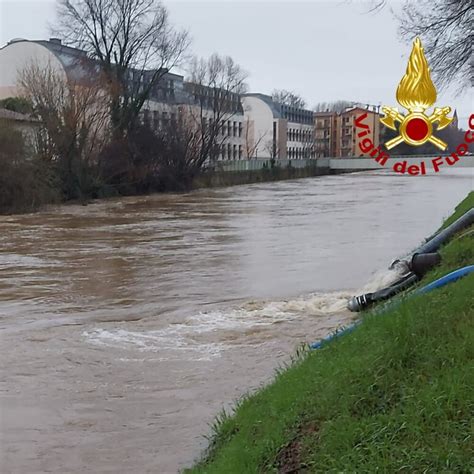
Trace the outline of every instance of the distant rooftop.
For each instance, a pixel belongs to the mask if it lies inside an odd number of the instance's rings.
[[[40,122],[40,120],[30,115],[12,111],[7,109],[1,108],[0,109],[0,119],[25,122]]]
[[[289,105],[284,104],[274,101],[272,97],[268,95],[260,93],[247,93],[242,96],[257,97],[263,101],[269,106],[272,111],[274,118],[282,118],[286,119],[291,122],[304,123],[311,124],[313,119],[313,111],[296,107]]]

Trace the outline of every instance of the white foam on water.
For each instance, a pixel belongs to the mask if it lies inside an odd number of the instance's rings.
[[[347,300],[352,295],[348,292],[331,292],[333,293],[311,294],[294,300],[278,303],[279,308],[285,311],[296,313],[304,313],[310,316],[319,316],[340,313],[346,311]]]
[[[0,253],[0,265],[2,269],[9,268],[15,268],[19,267],[23,268],[32,269],[55,266],[59,265],[60,262],[48,259],[48,260],[33,256],[28,255],[24,255],[13,253]]]
[[[290,315],[279,311],[272,310],[269,304],[263,311],[249,311],[242,309],[238,309],[227,311],[215,311],[199,313],[189,318],[183,323],[172,324],[163,329],[147,331],[134,331],[123,329],[109,329],[97,328],[82,333],[88,342],[97,345],[132,350],[169,353],[171,357],[165,356],[162,360],[170,360],[176,352],[189,353],[192,360],[208,360],[219,356],[221,352],[231,346],[220,342],[205,342],[194,340],[201,335],[212,333],[218,334],[227,331],[235,331],[240,332],[258,326],[266,326],[289,319]],[[184,359],[181,353],[180,360]]]
[[[260,308],[265,312],[275,311],[288,316],[288,312],[294,315],[300,313],[311,316],[321,316],[341,313],[347,311],[347,302],[353,296],[376,291],[388,286],[402,276],[406,271],[406,266],[402,263],[395,265],[393,269],[382,270],[374,274],[370,280],[361,289],[354,291],[340,291],[324,293],[315,293],[302,296],[298,298],[285,301],[269,303],[248,303],[246,307],[254,310]]]
[[[394,263],[393,268],[379,271],[374,274],[367,284],[351,296],[377,291],[381,289],[389,286],[402,276],[408,272],[407,265],[403,262],[399,262],[395,264]]]
[[[221,352],[237,345],[245,345],[245,332],[254,328],[269,326],[296,319],[301,315],[318,317],[347,312],[347,300],[355,295],[376,291],[389,285],[406,272],[406,266],[398,263],[393,269],[377,272],[363,288],[355,292],[344,291],[310,294],[286,301],[258,302],[249,302],[239,308],[201,312],[190,317],[181,323],[172,324],[160,330],[134,331],[121,328],[111,329],[96,328],[82,333],[88,342],[96,345],[163,354],[154,360],[209,360],[220,356]],[[219,340],[230,333],[244,338],[232,338],[232,346]],[[118,360],[129,361],[142,361],[142,358],[123,357]]]
[[[127,350],[137,350],[141,352],[165,352],[170,356],[164,356],[159,360],[170,360],[176,357],[176,352],[186,352],[191,360],[209,360],[218,356],[223,348],[222,344],[214,343],[194,344],[192,340],[188,340],[182,336],[178,336],[171,337],[172,335],[168,329],[162,330],[141,332],[122,329],[93,329],[92,331],[83,331],[83,336],[91,343],[96,345]],[[187,359],[187,356],[180,356],[179,360]]]
[[[243,307],[243,308],[221,311],[219,310],[207,312],[202,312],[189,318],[185,325],[177,325],[179,330],[192,331],[192,333],[199,334],[215,331],[224,330],[243,330],[258,326],[267,326],[288,320],[291,316],[282,309],[278,307],[278,303],[268,303],[259,308],[252,309]]]

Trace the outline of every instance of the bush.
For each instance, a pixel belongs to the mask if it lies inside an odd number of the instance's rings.
[[[29,114],[33,113],[33,105],[28,99],[20,97],[8,97],[0,101],[0,107],[11,111],[25,114]]]
[[[101,153],[99,163],[103,183],[116,189],[119,194],[127,195],[169,191],[185,191],[192,188],[193,180],[200,170],[189,157],[191,147],[189,145],[188,137],[177,125],[174,129],[170,127],[156,132],[145,126],[140,126],[131,131],[127,137],[110,142]]]
[[[56,189],[56,178],[53,170],[40,159],[27,159],[28,151],[22,133],[5,121],[0,121],[0,213],[26,212],[34,210],[47,203],[53,202],[58,199],[58,193]]]

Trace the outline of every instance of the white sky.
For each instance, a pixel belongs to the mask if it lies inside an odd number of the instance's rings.
[[[215,52],[233,57],[250,75],[248,81],[252,92],[270,93],[275,87],[292,90],[303,96],[311,108],[315,103],[344,99],[370,103],[396,106],[395,89],[404,73],[411,46],[400,42],[397,33],[397,21],[392,13],[400,8],[400,2],[392,1],[389,6],[376,14],[368,13],[369,4],[355,0],[309,1],[288,1],[271,0],[257,1],[241,0],[237,1],[165,0],[172,22],[177,26],[187,28],[193,38],[192,51],[201,56],[207,56]],[[16,36],[31,39],[46,39],[50,37],[50,26],[55,20],[55,0],[0,0],[0,46]],[[457,108],[461,126],[466,128],[467,118],[473,109],[472,91],[460,97],[448,92],[438,92],[437,105],[448,105]]]

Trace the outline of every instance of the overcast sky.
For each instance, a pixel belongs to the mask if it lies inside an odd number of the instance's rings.
[[[164,0],[173,23],[190,31],[193,40],[192,49],[195,54],[206,57],[214,52],[233,57],[249,74],[249,85],[252,92],[270,93],[275,88],[290,89],[303,96],[311,108],[315,103],[344,99],[373,104],[396,105],[395,90],[404,73],[411,46],[400,42],[397,33],[397,22],[392,12],[400,9],[400,2],[391,2],[388,7],[375,14],[367,13],[370,4],[357,1],[336,0],[330,1],[235,1]],[[0,45],[4,46],[11,38],[42,39],[50,37],[50,26],[55,20],[55,0],[0,0]],[[457,108],[461,126],[466,128],[467,118],[473,108],[472,91],[460,97],[448,92],[438,92],[437,105],[450,105]]]

